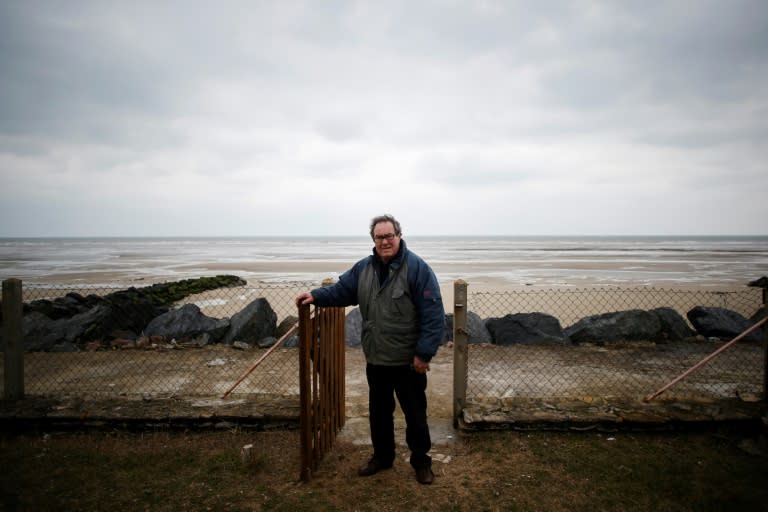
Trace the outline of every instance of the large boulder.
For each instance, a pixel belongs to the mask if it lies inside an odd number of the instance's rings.
[[[655,314],[659,320],[660,324],[660,335],[664,340],[673,341],[681,341],[694,336],[696,333],[690,327],[684,318],[675,309],[667,307],[662,307],[651,310],[651,313]]]
[[[55,344],[65,342],[81,347],[88,342],[104,342],[119,337],[129,336],[135,338],[152,319],[168,310],[157,306],[147,297],[126,291],[125,293],[117,292],[104,298],[93,295],[86,297],[74,293],[52,300],[42,300],[34,301],[25,306],[24,327],[27,351],[48,351]]]
[[[467,315],[468,344],[491,343],[492,340],[491,335],[485,323],[477,313],[468,310]],[[449,334],[447,339],[453,339],[454,318],[454,314],[447,314],[446,317],[447,329]]]
[[[287,315],[277,326],[275,336],[278,340],[280,339],[294,328],[299,321],[298,317],[294,315]],[[298,328],[282,342],[281,346],[284,348],[295,348],[299,346]]]
[[[153,319],[144,330],[144,336],[163,336],[169,340],[175,338],[178,342],[197,338],[204,334],[208,334],[212,342],[218,342],[227,331],[229,327],[229,320],[220,320],[206,316],[197,305],[189,303],[178,309],[169,311]]]
[[[509,314],[501,318],[490,318],[485,323],[493,342],[498,345],[526,344],[545,344],[566,345],[570,342],[558,319],[545,313],[535,312],[530,313]]]
[[[105,297],[102,303],[108,305],[108,312],[102,320],[101,330],[106,337],[111,330],[126,330],[138,333],[155,317],[168,311],[168,306],[159,305],[148,295],[140,292],[136,289],[131,288],[112,293]]]
[[[25,350],[30,351],[48,351],[58,344],[65,343],[83,347],[86,343],[95,341],[100,342],[117,337],[114,333],[120,329],[111,327],[110,320],[114,318],[114,311],[108,303],[102,303],[97,306],[68,318],[59,318],[54,320],[39,312],[33,311],[23,317],[23,329],[25,340]]]
[[[236,314],[232,316],[230,323],[230,327],[223,339],[223,343],[227,344],[231,344],[235,341],[239,341],[253,345],[258,345],[263,338],[274,337],[276,330],[277,316],[266,298],[257,298]]]
[[[723,308],[696,306],[687,313],[687,317],[698,333],[707,337],[715,337],[729,340],[735,337],[751,327],[754,324],[737,312]],[[744,338],[745,341],[761,342],[763,339],[763,333],[762,329],[757,329]]]
[[[629,310],[625,311],[612,312],[585,317],[566,329],[566,334],[574,344],[589,343],[600,345],[623,341],[656,341],[662,339],[661,323],[658,315],[644,310]]]
[[[145,327],[155,318],[169,311],[170,304],[191,294],[218,288],[244,285],[245,281],[235,276],[217,276],[158,284],[143,288],[130,288],[116,291],[105,296],[89,295],[85,297],[77,293],[69,293],[60,298],[35,300],[23,305],[24,319],[25,346],[27,350],[43,351],[50,350],[61,344],[74,345],[77,349],[93,342],[106,346],[114,339],[136,339]]]
[[[766,317],[766,310],[765,306],[761,306],[753,313],[751,317],[750,315],[749,321],[753,323],[753,324],[758,322],[762,320],[762,319]]]
[[[73,292],[69,292],[65,296],[52,299],[40,299],[31,301],[29,304],[24,303],[24,315],[34,312],[41,313],[53,320],[64,318],[70,318],[75,315],[85,312],[103,301],[103,299],[95,295],[91,295],[84,297],[80,294]]]
[[[354,308],[346,315],[345,322],[345,344],[349,347],[359,348],[362,344],[362,316],[359,308]]]
[[[33,311],[24,316],[22,320],[22,330],[24,338],[24,347],[26,351],[49,351],[56,344],[64,341],[66,329],[65,325],[66,321],[57,320],[53,320],[41,312]]]

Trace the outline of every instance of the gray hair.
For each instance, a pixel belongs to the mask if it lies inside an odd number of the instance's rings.
[[[401,235],[401,228],[400,224],[392,215],[388,214],[378,216],[374,217],[371,221],[370,228],[370,235],[373,240],[374,234],[374,229],[377,224],[385,222],[391,222],[395,230],[395,235]]]

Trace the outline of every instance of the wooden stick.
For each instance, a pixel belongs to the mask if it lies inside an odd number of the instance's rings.
[[[711,354],[707,356],[703,359],[654,393],[644,398],[643,401],[648,402],[662,393],[674,385],[706,364],[712,359],[746,336],[766,322],[768,317],[765,317]]]
[[[290,329],[265,352],[237,381],[223,394],[221,398],[224,399],[249,375],[275,350],[291,335],[298,329],[300,323],[297,323]]]

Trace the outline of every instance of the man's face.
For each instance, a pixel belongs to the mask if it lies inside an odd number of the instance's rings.
[[[400,247],[400,236],[396,234],[394,226],[392,222],[387,221],[376,224],[373,231],[376,251],[380,258],[387,263],[397,255]]]

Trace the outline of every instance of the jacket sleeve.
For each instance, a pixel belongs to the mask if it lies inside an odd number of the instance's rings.
[[[355,264],[352,268],[342,274],[337,282],[330,286],[313,289],[311,292],[314,299],[314,304],[323,307],[339,307],[359,304],[357,294],[359,276],[363,265],[366,260],[364,259]]]
[[[412,298],[419,315],[420,332],[415,351],[416,355],[423,361],[429,362],[443,342],[447,326],[441,294],[437,279],[431,268],[423,260],[418,259],[415,265],[409,262],[408,280]]]

